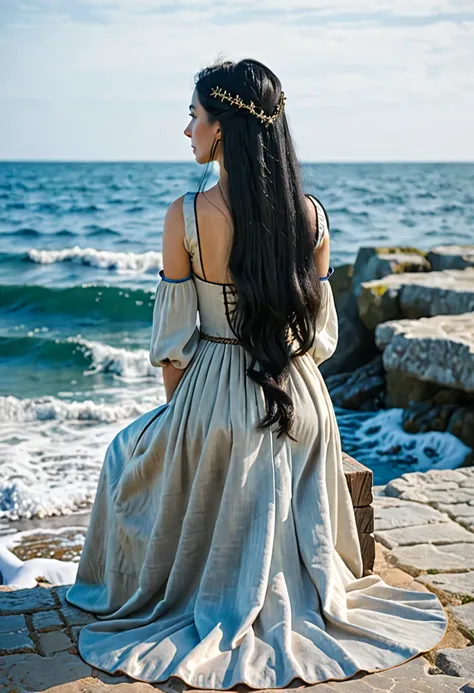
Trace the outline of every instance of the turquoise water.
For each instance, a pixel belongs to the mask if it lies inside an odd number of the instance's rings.
[[[165,400],[160,371],[148,363],[153,298],[161,262],[161,231],[165,210],[176,197],[197,187],[203,168],[193,163],[0,163],[0,301],[2,316],[0,328],[0,515],[9,518],[56,513],[70,513],[91,505],[104,452],[114,434],[135,417]],[[474,164],[307,164],[302,166],[306,191],[315,194],[325,205],[331,221],[332,265],[353,262],[361,245],[413,245],[425,249],[447,242],[472,243],[474,215]],[[374,470],[374,483],[382,483],[406,470],[459,466],[465,449],[449,434],[406,435],[398,427],[397,411],[361,415],[337,410],[344,447]],[[386,449],[388,430],[397,441],[405,441],[397,453]],[[213,173],[207,186],[217,180]],[[376,426],[370,423],[378,415]]]

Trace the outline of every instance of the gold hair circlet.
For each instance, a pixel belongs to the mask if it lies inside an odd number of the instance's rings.
[[[221,99],[221,101],[228,100],[233,105],[235,105],[239,108],[245,108],[262,121],[265,125],[267,127],[275,121],[282,111],[286,100],[286,96],[282,90],[279,102],[273,115],[269,116],[264,113],[263,109],[259,112],[256,111],[254,102],[252,100],[249,105],[245,104],[242,98],[237,95],[234,98],[231,94],[217,86],[211,91],[210,96]]]

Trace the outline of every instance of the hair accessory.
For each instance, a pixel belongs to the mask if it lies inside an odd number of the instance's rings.
[[[228,100],[231,104],[236,106],[239,108],[245,108],[262,121],[265,125],[267,127],[275,121],[282,111],[286,100],[286,96],[282,90],[280,99],[273,115],[269,116],[264,113],[263,109],[259,112],[256,111],[254,102],[252,100],[248,106],[239,95],[233,96],[225,90],[224,91],[219,87],[217,86],[211,91],[210,96],[221,99],[221,101]]]

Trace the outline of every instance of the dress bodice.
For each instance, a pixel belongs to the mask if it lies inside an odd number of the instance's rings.
[[[197,192],[186,192],[183,198],[183,210],[185,225],[185,246],[191,258],[192,267],[198,269],[200,277],[193,270],[192,275],[198,296],[199,313],[201,328],[205,333],[220,337],[231,338],[235,337],[230,327],[227,316],[233,312],[235,301],[235,286],[231,283],[216,283],[201,278],[206,276],[200,249],[199,231],[196,215],[196,202]],[[324,209],[319,201],[313,196],[308,195],[316,207],[317,229],[315,236],[315,248],[319,247],[328,229],[327,217]],[[331,267],[329,277],[333,270]]]
[[[230,283],[221,283],[211,282],[200,277],[193,271],[192,276],[197,293],[200,324],[202,331],[210,335],[228,338],[235,337],[228,322],[227,315],[232,313],[235,300],[235,286]],[[183,210],[185,225],[185,246],[191,258],[192,267],[198,269],[201,275],[205,278],[205,270],[200,251],[200,243],[198,227],[196,217],[195,200],[198,193],[186,192],[183,198]]]
[[[150,346],[150,362],[156,366],[163,366],[170,361],[178,368],[186,368],[199,345],[201,331],[206,335],[233,340],[236,336],[231,329],[232,313],[235,308],[235,284],[211,282],[197,275],[193,270],[188,276],[177,280],[165,277],[163,270],[159,272],[161,279],[158,285],[154,303],[152,336]],[[321,309],[316,319],[316,338],[310,353],[316,363],[320,363],[331,355],[336,347],[338,336],[337,314],[331,287],[329,281],[322,281],[323,287]],[[195,208],[196,192],[186,192],[183,197],[183,212],[185,224],[185,246],[191,258],[192,268],[198,269],[204,278],[205,272],[200,251],[200,241]],[[324,209],[317,199],[310,196],[316,208],[318,221],[315,242],[316,249],[322,241],[327,227],[327,219]],[[327,280],[335,270],[331,266],[328,275],[321,280]]]

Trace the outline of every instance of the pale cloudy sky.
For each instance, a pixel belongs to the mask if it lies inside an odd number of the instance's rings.
[[[0,0],[0,160],[194,160],[184,134],[195,73],[219,55],[234,59],[253,57],[267,64],[280,78],[287,97],[286,110],[300,160],[307,161],[474,161],[474,0],[224,0],[30,0]]]

